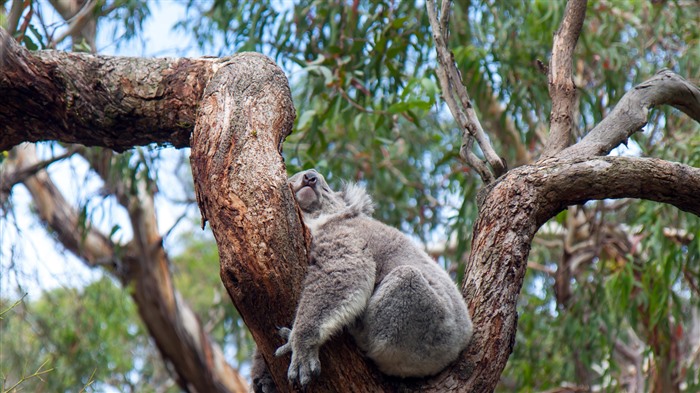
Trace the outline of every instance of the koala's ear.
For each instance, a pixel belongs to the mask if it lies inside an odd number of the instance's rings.
[[[343,185],[343,189],[340,194],[348,207],[359,214],[359,213],[363,213],[369,216],[371,216],[374,210],[374,203],[364,187],[354,183],[348,182]]]

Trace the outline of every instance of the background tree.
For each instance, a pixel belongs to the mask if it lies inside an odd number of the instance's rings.
[[[200,3],[191,3],[193,14],[201,10],[205,18],[188,18],[182,25],[195,31],[205,48],[220,40],[237,48],[264,51],[289,70],[298,112],[297,131],[286,149],[289,166],[315,166],[338,177],[364,180],[376,196],[381,194],[379,216],[427,241],[440,240],[433,252],[461,278],[472,226],[476,210],[474,194],[481,180],[457,158],[462,142],[437,96],[439,82],[432,73],[435,61],[427,16],[422,8],[380,3],[327,4],[301,3],[291,9],[276,9],[266,2],[239,4],[218,3],[208,9],[196,10]],[[515,351],[501,380],[503,388],[547,389],[566,384],[589,388],[690,389],[698,384],[696,302],[698,274],[697,218],[658,204],[603,201],[569,209],[545,226],[535,240],[520,300],[520,328]],[[496,150],[512,167],[531,162],[545,149],[550,115],[547,66],[537,68],[536,61],[548,62],[551,36],[563,18],[564,8],[549,2],[516,5],[477,2],[455,5],[449,45]],[[571,131],[584,134],[600,121],[625,92],[663,67],[670,67],[690,79],[698,78],[698,32],[693,28],[697,13],[688,12],[694,4],[664,3],[609,4],[601,2],[589,6],[585,26],[576,52],[571,76],[579,88],[574,100]],[[698,126],[688,118],[664,109],[652,112],[645,132],[633,134],[623,155],[664,157],[697,167]],[[442,235],[449,227],[455,232],[456,245]],[[183,144],[181,138],[151,140]],[[444,128],[445,133],[425,132]]]

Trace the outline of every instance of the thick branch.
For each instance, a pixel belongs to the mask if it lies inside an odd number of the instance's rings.
[[[561,152],[556,156],[570,158],[595,156],[608,154],[611,150],[623,143],[633,134],[641,129],[646,124],[650,108],[665,104],[670,105],[683,112],[700,123],[700,89],[670,70],[663,70],[648,80],[636,86],[625,94],[608,116],[604,119],[578,143]]]
[[[568,205],[580,204],[593,199],[637,198],[670,204],[700,217],[700,168],[653,158],[619,157],[599,157],[594,159],[555,160],[558,164],[549,169],[548,161],[542,162],[548,178],[545,194],[551,201],[558,201],[562,208]]]
[[[522,285],[532,238],[539,227],[568,206],[594,199],[633,197],[668,203],[700,216],[700,168],[654,159],[619,157],[602,157],[594,160],[572,159],[551,159],[513,169],[498,180],[485,199],[474,227],[472,247],[462,288],[471,312],[475,330],[472,340],[460,361],[431,382],[431,386],[450,381],[462,392],[491,392],[495,387],[514,345],[517,321],[516,304]]]
[[[542,157],[549,157],[569,146],[571,139],[571,134],[574,122],[574,111],[577,101],[576,87],[572,75],[573,54],[584,22],[587,4],[587,0],[569,0],[566,6],[564,17],[559,28],[554,37],[552,55],[549,68],[549,93],[552,100],[551,121],[550,133]]]
[[[120,151],[139,145],[154,143],[183,147],[188,146],[200,98],[208,81],[226,59],[153,59],[101,56],[53,51],[30,52],[18,45],[5,30],[0,29],[0,130],[0,152],[20,143],[50,140],[111,148]]]

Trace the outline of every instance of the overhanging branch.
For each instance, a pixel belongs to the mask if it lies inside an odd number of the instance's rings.
[[[670,70],[663,70],[648,80],[636,86],[625,94],[608,116],[604,119],[578,143],[560,152],[557,156],[569,158],[605,155],[625,141],[633,134],[641,129],[647,122],[649,111],[653,107],[665,104],[675,107],[700,123],[700,88],[689,82]]]
[[[700,217],[700,168],[655,158],[619,157],[610,156],[585,159],[560,159],[541,161],[535,170],[544,174],[532,176],[542,182],[543,190],[542,195],[548,199],[551,206],[557,206],[560,210],[566,206],[580,204],[590,200],[629,198],[635,198],[670,204]]]
[[[210,78],[227,59],[155,59],[103,56],[55,51],[30,52],[16,43],[4,29],[0,28],[0,131],[0,151],[7,150],[20,143],[50,140],[111,148],[120,151],[139,145],[154,143],[182,147],[189,146],[189,137],[193,128],[200,98]]]

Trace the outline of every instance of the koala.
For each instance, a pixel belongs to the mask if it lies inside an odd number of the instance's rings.
[[[312,234],[309,269],[304,281],[302,293],[292,328],[282,328],[279,333],[288,341],[276,350],[276,356],[292,353],[287,379],[305,386],[320,373],[319,349],[330,337],[346,328],[364,353],[387,375],[401,377],[423,377],[436,374],[457,358],[472,337],[472,324],[466,304],[455,284],[444,270],[410,239],[399,231],[372,218],[373,202],[364,188],[348,182],[340,193],[333,191],[322,176],[313,169],[295,174],[288,180],[303,214],[303,219]]]

